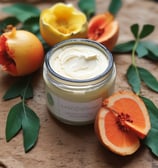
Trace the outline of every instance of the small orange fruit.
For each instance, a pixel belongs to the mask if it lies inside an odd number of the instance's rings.
[[[104,14],[99,14],[94,16],[89,22],[88,27],[88,38],[92,40],[94,40],[101,43],[105,46],[111,51],[115,45],[117,41],[119,34],[119,25],[117,21],[115,20],[114,19],[113,15],[108,12]]]
[[[150,129],[150,121],[148,113],[146,107],[143,102],[138,96],[131,92],[127,91],[121,91],[116,93],[115,93],[111,96],[103,101],[103,105],[99,111],[96,117],[95,124],[95,132],[101,143],[115,153],[121,155],[129,155],[134,153],[139,148],[140,144],[140,139],[144,138],[148,133]]]
[[[22,76],[27,75],[39,69],[41,66],[43,62],[44,56],[44,50],[42,44],[38,38],[33,34],[30,32],[23,30],[17,30],[13,28],[8,32],[3,33],[0,37],[0,64],[3,70],[13,76]]]

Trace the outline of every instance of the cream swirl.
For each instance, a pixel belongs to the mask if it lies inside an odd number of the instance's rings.
[[[106,69],[109,63],[109,61],[107,57],[99,50],[98,49],[91,46],[83,45],[79,44],[81,45],[77,45],[65,46],[61,48],[60,48],[54,52],[53,53],[50,59],[50,63],[49,61],[51,67],[55,72],[64,77],[71,79],[83,80],[93,78],[103,73]]]

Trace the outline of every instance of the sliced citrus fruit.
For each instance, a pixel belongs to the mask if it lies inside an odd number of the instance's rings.
[[[88,25],[87,19],[85,14],[77,9],[71,4],[60,3],[60,2],[55,4],[51,7],[43,10],[40,15],[40,31],[43,38],[50,46],[52,46],[57,43],[71,38],[85,38],[87,37],[87,33]]]
[[[112,50],[116,43],[119,35],[119,25],[117,21],[115,20],[114,19],[113,15],[108,12],[104,13],[106,14],[100,14],[96,15],[89,21],[88,28],[88,38],[92,40],[94,40],[101,43],[106,46],[109,50]]]
[[[140,144],[140,139],[144,138],[148,133],[150,129],[150,121],[148,113],[146,107],[143,102],[138,96],[131,92],[127,91],[122,91],[115,93],[111,96],[103,101],[103,105],[99,111],[96,118],[95,123],[95,131],[98,137],[102,144],[109,148],[112,151],[118,154],[123,155],[129,155],[134,153],[139,148]]]

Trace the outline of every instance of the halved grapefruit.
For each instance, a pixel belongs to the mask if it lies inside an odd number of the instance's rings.
[[[101,143],[107,147],[112,151],[117,154],[122,155],[128,155],[132,154],[137,151],[140,145],[140,138],[142,139],[147,135],[149,130],[150,130],[150,121],[148,113],[146,107],[143,102],[138,96],[131,92],[127,91],[122,91],[115,93],[111,96],[103,101],[103,105],[99,111],[96,117],[95,124],[95,131],[97,136],[101,142]]]

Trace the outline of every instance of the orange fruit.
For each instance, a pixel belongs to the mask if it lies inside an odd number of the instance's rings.
[[[0,64],[3,70],[13,76],[22,76],[30,74],[34,72],[40,68],[42,66],[44,58],[44,49],[41,42],[40,41],[35,35],[30,32],[23,30],[17,30],[14,27],[8,32],[3,33],[0,37]]]
[[[137,151],[140,145],[140,138],[142,139],[147,135],[149,130],[150,130],[150,121],[148,113],[145,105],[141,99],[135,94],[131,92],[127,91],[121,91],[116,93],[115,93],[111,96],[103,101],[103,105],[102,106],[97,114],[95,121],[95,131],[97,136],[102,144],[115,153],[121,155],[128,155],[132,154]]]
[[[111,51],[115,45],[117,41],[119,34],[119,26],[118,21],[114,20],[114,19],[113,15],[108,12],[104,14],[99,14],[94,16],[89,22],[88,27],[88,39],[94,40],[101,43],[105,46]]]

